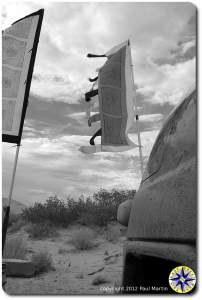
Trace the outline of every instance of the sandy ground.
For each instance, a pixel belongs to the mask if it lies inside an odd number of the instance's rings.
[[[20,232],[14,235],[23,236],[27,241],[28,246],[30,253],[39,251],[40,250],[46,250],[52,255],[55,271],[51,271],[47,273],[36,276],[32,278],[7,278],[6,292],[10,295],[62,295],[109,294],[114,294],[114,287],[121,283],[123,260],[122,252],[125,239],[124,235],[120,234],[114,241],[107,241],[105,233],[98,233],[95,240],[97,246],[90,250],[80,251],[76,250],[70,242],[71,238],[74,234],[74,230],[79,229],[74,226],[68,229],[60,230],[60,234],[57,238],[53,238],[42,240],[30,240],[26,232]],[[93,285],[92,280],[100,275],[108,280],[107,284]],[[121,229],[119,224],[112,224],[113,228],[116,227],[116,231]],[[89,273],[103,269],[104,269],[90,276]]]

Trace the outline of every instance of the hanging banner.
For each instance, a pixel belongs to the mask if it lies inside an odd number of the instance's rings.
[[[129,40],[113,48],[106,53],[107,60],[103,67],[99,68],[98,80],[99,113],[89,118],[89,123],[100,121],[101,127],[99,131],[94,135],[96,136],[101,135],[101,145],[93,145],[91,138],[90,142],[91,146],[83,146],[79,149],[85,153],[91,153],[103,151],[106,152],[118,152],[125,151],[138,146],[131,141],[128,136],[128,132],[134,122],[135,115],[134,108],[134,85],[132,73],[132,63]]]
[[[20,144],[26,110],[28,102],[30,88],[34,65],[41,28],[43,18],[44,10],[40,8],[40,10],[21,19],[12,24],[11,26],[3,31],[2,38],[2,129],[3,133],[2,138],[3,142],[15,143]]]

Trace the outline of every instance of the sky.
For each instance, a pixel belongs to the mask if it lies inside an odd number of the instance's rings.
[[[64,199],[69,195],[76,198],[80,195],[89,195],[101,188],[110,189],[138,189],[141,178],[139,155],[137,148],[125,152],[115,153],[99,153],[88,155],[82,153],[78,150],[80,146],[87,145],[90,138],[99,125],[95,124],[90,129],[87,124],[86,111],[86,105],[82,99],[91,86],[87,78],[96,76],[96,69],[104,64],[105,58],[90,59],[85,56],[88,52],[102,54],[129,38],[131,42],[134,78],[136,89],[144,162],[145,168],[151,150],[156,137],[171,110],[195,87],[196,57],[196,7],[189,3],[170,3],[101,2],[78,3],[74,2],[13,2],[5,2],[2,6],[2,30],[8,27],[16,20],[41,8],[45,9],[30,93],[29,102],[24,127],[17,169],[13,198],[31,206],[35,201],[42,202],[52,195],[56,195]],[[2,157],[3,197],[8,196],[15,153],[16,149],[13,144],[3,143],[2,150]],[[134,125],[130,131],[130,138],[137,143],[137,129],[134,119]]]

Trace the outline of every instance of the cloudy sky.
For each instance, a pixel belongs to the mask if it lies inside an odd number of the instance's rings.
[[[28,108],[24,127],[22,143],[20,151],[13,198],[24,203],[32,204],[36,201],[43,201],[50,195],[57,195],[64,198],[68,195],[76,197],[82,194],[87,195],[100,188],[121,188],[125,189],[138,188],[141,178],[138,148],[122,153],[99,153],[92,155],[85,155],[77,150],[82,145],[87,145],[90,137],[97,127],[87,128],[86,107],[82,99],[84,94],[90,87],[87,79],[96,75],[96,69],[104,63],[106,59],[87,59],[86,53],[104,53],[114,46],[130,38],[131,42],[135,84],[137,88],[137,96],[144,160],[145,165],[156,137],[166,117],[169,113],[195,85],[195,31],[196,13],[194,5],[187,3],[128,3],[124,2],[116,3],[100,3],[40,2],[12,2],[2,6],[2,29],[9,27],[12,22],[41,8],[45,9],[44,17],[31,88]],[[9,188],[15,152],[15,147],[11,144],[3,143],[3,196],[7,197]],[[137,142],[136,128],[135,123],[129,134],[133,140]]]

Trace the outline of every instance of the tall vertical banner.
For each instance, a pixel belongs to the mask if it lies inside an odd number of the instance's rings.
[[[28,102],[29,94],[33,71],[37,49],[40,33],[43,18],[44,10],[40,8],[40,10],[29,15],[15,22],[8,28],[3,31],[2,38],[2,129],[3,133],[2,138],[3,142],[14,143],[20,144],[26,110]]]
[[[11,199],[13,190],[18,157],[22,133],[26,111],[28,103],[29,95],[34,65],[43,18],[44,10],[40,8],[40,10],[29,15],[15,22],[10,27],[3,31],[2,38],[2,132],[2,138],[3,142],[13,143],[17,144],[12,176],[10,189],[8,199],[8,203],[5,209],[5,213],[2,228],[2,252],[4,249],[9,219]]]

